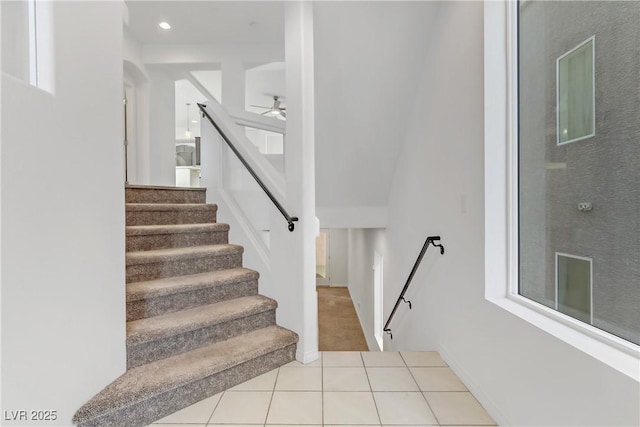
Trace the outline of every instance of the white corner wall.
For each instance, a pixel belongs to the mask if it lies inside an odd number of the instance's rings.
[[[640,425],[640,388],[639,383],[485,300],[484,265],[484,242],[493,236],[484,236],[483,140],[484,128],[483,59],[483,2],[443,2],[434,21],[433,33],[413,113],[399,158],[389,200],[389,223],[386,233],[385,278],[385,314],[389,313],[427,235],[440,234],[447,251],[442,257],[430,248],[407,295],[413,303],[413,310],[400,308],[391,326],[394,340],[385,339],[385,349],[438,350],[500,425]],[[362,235],[351,235],[351,243],[357,237],[370,252],[376,247],[377,231]],[[351,289],[354,301],[370,296],[363,290]],[[362,310],[361,318],[371,314]]]
[[[176,171],[175,122],[175,80],[164,71],[149,71],[149,121],[149,146],[148,150],[149,158],[149,180],[148,184],[162,186],[175,186]]]
[[[72,416],[81,405],[125,370],[124,215],[123,179],[124,175],[122,104],[122,2],[52,2],[53,33],[46,36],[53,48],[55,93],[47,93],[2,74],[2,155],[1,159],[2,319],[2,425],[72,425]],[[57,411],[56,421],[32,421],[13,422],[5,420],[5,411],[44,410]]]
[[[348,229],[348,288],[369,349],[373,351],[379,348],[375,338],[374,323],[374,254],[377,252],[384,257],[385,265],[388,258],[386,246],[386,233],[384,229]]]

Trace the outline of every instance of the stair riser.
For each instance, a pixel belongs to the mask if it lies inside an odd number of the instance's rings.
[[[215,209],[186,210],[182,211],[178,210],[162,211],[126,211],[126,226],[147,225],[159,225],[190,224],[215,223],[217,219],[217,213]]]
[[[275,324],[275,309],[233,320],[205,328],[137,345],[127,346],[127,370],[141,365],[189,351],[199,347],[221,341],[249,332]]]
[[[126,267],[126,283],[130,283],[155,279],[188,275],[223,269],[237,268],[242,266],[242,253],[185,259],[176,261],[163,261],[161,260],[157,263],[140,264],[130,265]]]
[[[170,234],[162,234],[138,236],[127,236],[126,243],[126,250],[130,252],[172,248],[185,247],[191,247],[201,245],[228,244],[228,231],[216,231],[214,232],[178,233]]]
[[[204,399],[294,360],[297,345],[293,344],[200,380],[180,387],[135,404],[123,410],[114,412],[86,423],[79,423],[78,427],[119,426],[135,427],[148,425],[155,421]]]
[[[165,203],[188,204],[206,203],[206,192],[197,190],[173,190],[151,189],[125,188],[125,203]]]
[[[248,296],[257,295],[258,291],[258,280],[237,282],[170,295],[155,298],[133,301],[127,303],[127,321],[138,320],[176,311],[219,302],[241,297]]]

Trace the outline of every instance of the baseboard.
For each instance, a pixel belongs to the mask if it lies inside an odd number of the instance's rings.
[[[315,361],[318,359],[320,355],[318,350],[313,350],[305,352],[299,349],[297,349],[296,354],[296,360],[300,362],[300,363],[307,364]]]
[[[357,306],[353,301],[353,298],[351,298],[351,293],[349,289],[350,297],[358,319],[361,328],[367,344],[368,351],[379,351],[379,348],[375,339],[375,337],[370,337],[363,327],[363,324],[361,316]],[[370,340],[373,339],[373,341]]]
[[[481,387],[473,381],[471,375],[466,371],[452,354],[445,347],[442,346],[437,350],[442,358],[449,366],[490,415],[494,420],[498,426],[503,425],[515,425],[508,421],[506,417],[497,404],[484,392],[482,387]]]

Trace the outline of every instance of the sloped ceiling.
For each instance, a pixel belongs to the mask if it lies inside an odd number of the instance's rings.
[[[343,208],[369,206],[386,206],[390,187],[409,115],[413,107],[419,73],[423,70],[430,26],[438,4],[434,2],[395,2],[319,2],[315,4],[314,16],[316,123],[316,200],[319,207]]]

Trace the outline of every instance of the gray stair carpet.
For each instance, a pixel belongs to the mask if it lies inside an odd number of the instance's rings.
[[[294,360],[298,336],[293,332],[277,326],[275,322],[276,301],[258,294],[259,273],[242,267],[242,247],[228,243],[229,225],[216,223],[217,206],[205,204],[206,190],[166,187],[126,186],[125,191],[127,255],[126,260],[127,371],[90,400],[77,411],[72,421],[79,426],[144,426],[176,411]]]

